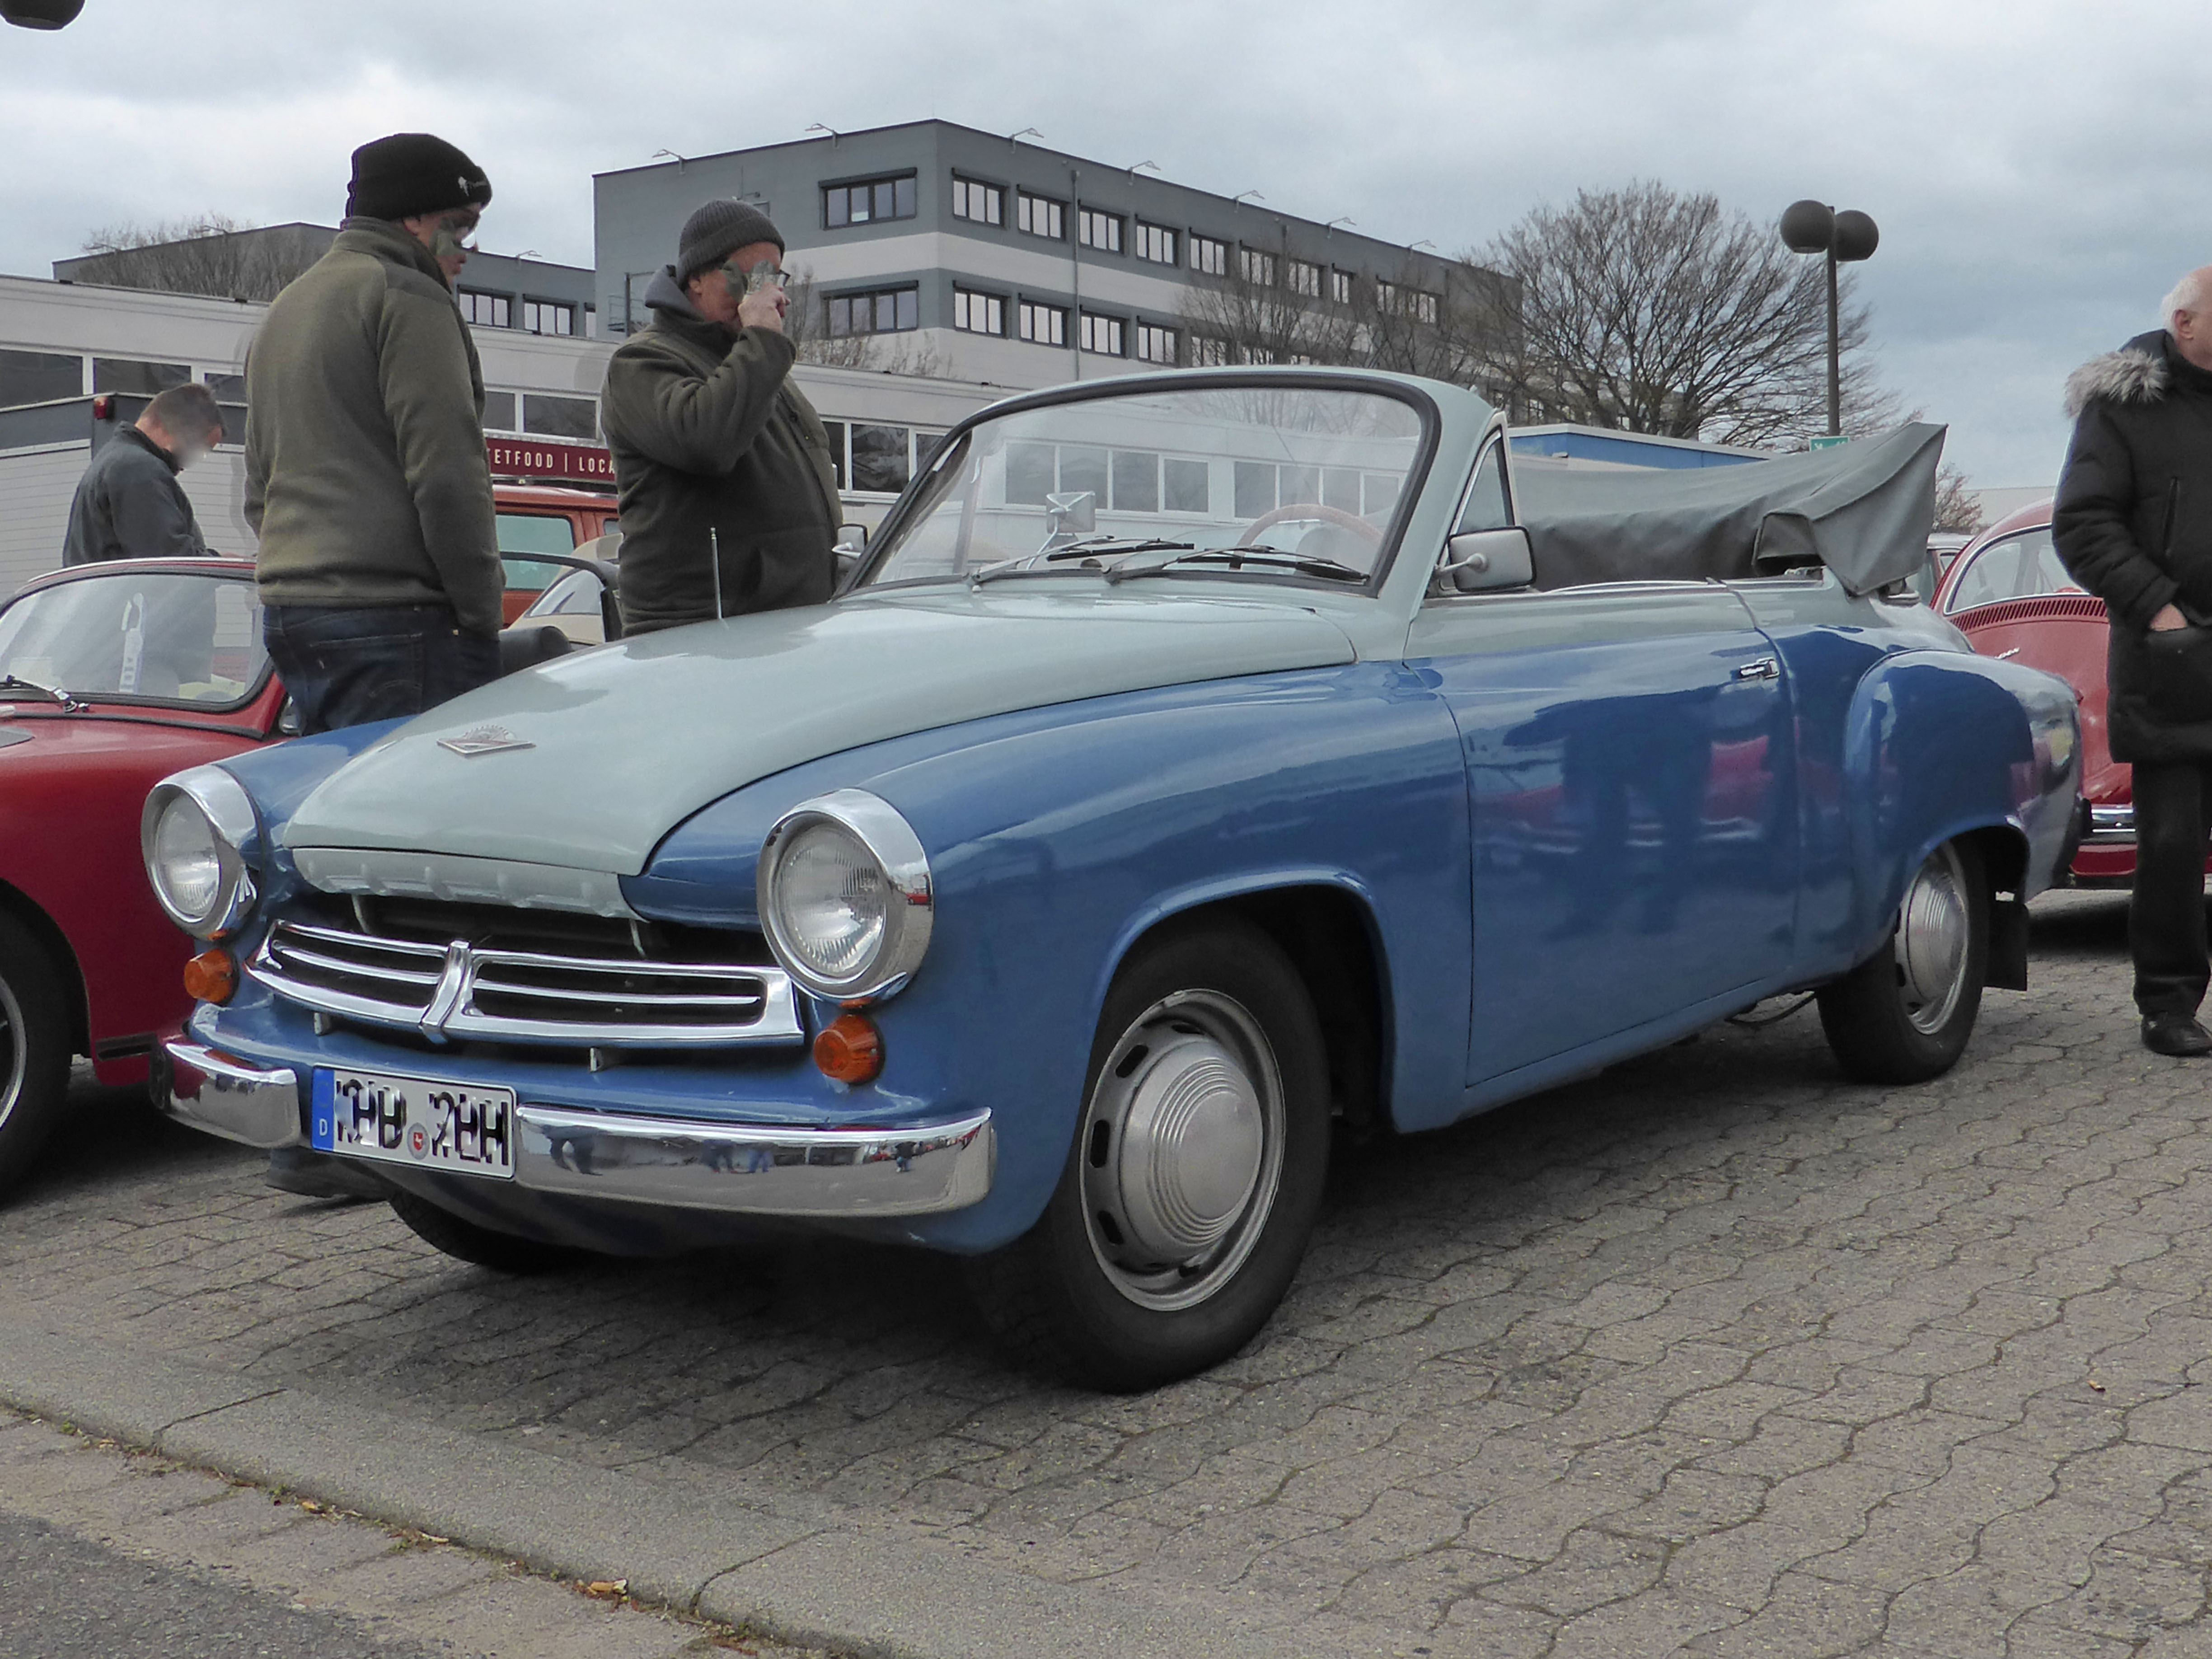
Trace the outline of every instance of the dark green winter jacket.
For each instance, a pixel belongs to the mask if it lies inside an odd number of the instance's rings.
[[[503,580],[482,422],[483,383],[475,347],[439,266],[428,250],[396,223],[349,217],[327,253],[276,297],[248,350],[246,518],[260,536],[257,574],[266,604],[353,608],[447,603],[465,630],[489,636],[499,630]]]
[[[832,547],[841,514],[827,434],[815,410],[788,379],[796,350],[781,333],[763,329],[734,330],[702,317],[665,270],[647,289],[655,320],[615,351],[607,372],[601,411],[619,489],[622,531],[620,600],[626,629],[641,633],[714,617],[717,605],[709,545],[720,544],[721,614],[730,615],[823,602],[831,593],[835,566]]]

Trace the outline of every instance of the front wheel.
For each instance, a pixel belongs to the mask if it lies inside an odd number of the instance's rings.
[[[1968,842],[1953,841],[1932,851],[1909,883],[1891,936],[1870,959],[1818,993],[1823,1033],[1846,1073],[1861,1081],[1896,1085],[1923,1082],[1946,1073],[1960,1057],[1975,1024],[1986,975],[1990,897],[1979,852]]]
[[[0,1192],[27,1176],[58,1124],[66,1105],[71,1045],[61,972],[51,952],[14,917],[0,913]]]
[[[1327,1058],[1312,1003],[1294,967],[1273,941],[1251,925],[1231,921],[1182,929],[1140,949],[1117,975],[1105,1002],[1091,1060],[1085,1103],[1058,1188],[1037,1225],[1013,1244],[973,1264],[969,1279],[982,1314],[1018,1360],[1099,1389],[1127,1391],[1162,1385],[1229,1358],[1262,1327],[1288,1289],[1313,1231],[1325,1186],[1330,1135]]]

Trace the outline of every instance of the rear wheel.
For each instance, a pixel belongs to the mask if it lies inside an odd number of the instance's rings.
[[[407,1191],[393,1190],[388,1200],[398,1217],[421,1238],[441,1252],[458,1260],[509,1275],[527,1276],[574,1266],[583,1259],[581,1252],[494,1231],[456,1216],[426,1199]]]
[[[970,1279],[982,1313],[1018,1359],[1094,1387],[1126,1391],[1158,1386],[1230,1357],[1263,1326],[1289,1286],[1314,1228],[1325,1184],[1330,1135],[1327,1058],[1311,1001],[1296,970],[1273,940],[1247,923],[1229,921],[1183,929],[1141,949],[1115,979],[1094,1043],[1085,1106],[1060,1181],[1043,1217],[1026,1236],[971,1267]]]
[[[1948,1071],[1960,1059],[1975,1024],[1986,975],[1990,899],[1981,858],[1971,842],[1953,841],[1932,851],[1908,884],[1892,935],[1869,960],[1818,993],[1824,1035],[1844,1070],[1854,1078],[1873,1083],[1910,1084],[1929,1080]]]
[[[57,1127],[66,1104],[71,1044],[60,968],[47,948],[14,917],[0,913],[0,1192],[26,1176]]]

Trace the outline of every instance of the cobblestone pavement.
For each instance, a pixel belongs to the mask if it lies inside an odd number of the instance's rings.
[[[2033,993],[1991,993],[1967,1060],[1935,1085],[1893,1091],[1840,1081],[1809,1010],[1760,1031],[1731,1027],[1441,1133],[1386,1146],[1343,1167],[1317,1246],[1285,1309],[1252,1350],[1208,1376],[1138,1399],[1047,1389],[995,1361],[942,1260],[848,1245],[714,1255],[512,1284],[434,1256],[381,1208],[317,1206],[264,1191],[255,1160],[105,1103],[82,1118],[57,1171],[0,1213],[0,1293],[78,1329],[342,1398],[355,1395],[596,1464],[722,1474],[757,1492],[899,1519],[1018,1571],[1168,1601],[1213,1598],[1373,1654],[2062,1656],[2212,1654],[2205,1605],[2212,1544],[2211,1069],[2148,1056],[2128,1009],[2122,899],[2069,893],[2038,902]]]

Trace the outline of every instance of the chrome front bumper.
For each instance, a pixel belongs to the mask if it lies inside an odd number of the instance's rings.
[[[750,1215],[822,1218],[919,1215],[960,1209],[978,1202],[989,1193],[995,1174],[995,1134],[988,1109],[943,1123],[900,1128],[833,1129],[796,1126],[727,1125],[524,1104],[517,1106],[515,1184],[524,1188],[603,1200]],[[185,1037],[161,1042],[155,1054],[155,1100],[167,1115],[199,1130],[260,1149],[304,1146],[299,1074],[290,1068],[260,1068]]]

